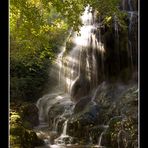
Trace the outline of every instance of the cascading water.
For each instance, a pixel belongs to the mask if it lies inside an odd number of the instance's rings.
[[[130,48],[128,48],[130,56],[131,62],[131,66],[132,70],[133,68],[134,62],[133,64],[134,55],[135,49],[136,51],[135,47],[131,46],[134,45],[133,42],[133,32],[134,24],[136,23],[134,23],[137,18],[137,12],[133,11],[129,11],[128,13],[129,17],[129,30],[128,28],[129,32],[129,43],[128,41],[129,45],[128,47]]]
[[[135,7],[132,5],[137,2],[136,1],[136,0],[135,1],[127,0],[122,0],[122,10],[126,12],[128,16],[128,22],[129,20],[128,27],[128,46],[127,51],[129,59],[129,61],[131,69],[132,70],[134,69],[134,65],[135,65],[134,59],[136,59],[135,56],[137,56],[138,48],[136,42],[137,42],[134,37],[138,35],[134,35],[136,34],[137,31],[138,33],[136,26],[135,28],[135,24],[137,24],[138,17],[137,19],[138,13],[136,9],[135,11]]]
[[[67,119],[64,123],[64,124],[63,128],[64,126],[63,131],[62,135],[65,136],[66,136],[67,124],[68,120]]]
[[[39,119],[40,123],[46,121],[47,116],[48,112],[49,109],[52,104],[56,102],[55,98],[53,101],[52,98],[53,98],[58,94],[56,93],[52,94],[49,94],[44,96],[37,101],[36,106],[38,107],[39,111]]]
[[[129,10],[132,11],[133,10],[132,7],[131,0],[128,0]]]
[[[100,90],[100,85],[98,88],[99,80],[99,74],[104,75],[105,71],[103,70],[105,69],[104,56],[106,51],[102,42],[101,29],[102,25],[100,16],[97,24],[96,21],[96,12],[94,11],[88,6],[85,10],[81,18],[83,25],[80,29],[80,33],[74,33],[71,38],[71,39],[75,46],[69,51],[66,50],[66,41],[64,44],[58,56],[56,61],[57,69],[57,75],[58,86],[55,86],[55,89],[62,90],[62,92],[49,93],[41,98],[37,102],[37,106],[39,109],[39,117],[40,123],[39,127],[44,127],[49,128],[47,126],[49,114],[48,114],[51,107],[54,104],[63,102],[65,105],[64,112],[60,116],[56,116],[51,120],[52,128],[52,132],[58,133],[58,124],[62,124],[63,131],[54,140],[54,144],[58,145],[61,144],[66,144],[64,140],[68,139],[70,144],[72,137],[67,134],[68,119],[73,113],[74,105],[68,107],[69,101],[71,104],[79,102],[81,98],[86,96],[91,95],[91,101],[95,107],[96,103],[95,100]],[[118,43],[119,41],[119,30],[118,21],[115,15],[114,17],[114,24],[115,38]],[[129,21],[129,35],[132,29],[132,24],[134,13],[131,11]],[[107,125],[104,131],[100,135],[98,141],[98,147],[104,147],[101,144],[102,138],[106,131],[108,127]],[[131,46],[129,46],[130,50],[129,55],[131,58],[131,64],[133,61],[133,55],[132,51]],[[46,139],[49,139],[48,146],[52,147],[53,145],[49,145],[51,137],[49,133]],[[88,139],[91,145],[93,143],[93,139],[90,134],[90,136]],[[123,7],[125,10],[125,1],[123,1]],[[103,82],[101,87],[104,87],[106,83]],[[129,45],[133,43],[129,40]],[[62,118],[63,122],[60,122]],[[97,61],[101,61],[100,63]],[[119,54],[118,57],[119,59]]]
[[[109,126],[107,125],[105,126],[104,124],[104,130],[101,134],[99,138],[98,145],[100,148],[103,147],[105,147],[101,145],[102,138],[105,133],[106,133],[107,129]]]
[[[60,144],[65,144],[64,139],[68,138],[70,142],[70,139],[71,137],[67,135],[67,128],[68,120],[64,120],[66,121],[63,123],[63,130],[61,136],[56,139],[55,138],[55,143]]]
[[[103,62],[103,55],[105,51],[103,43],[101,41],[101,31],[100,33],[101,26],[101,22],[100,20],[100,25],[96,24],[95,21],[95,13],[96,12],[92,13],[92,9],[88,6],[87,6],[81,18],[83,25],[80,29],[79,36],[76,32],[73,36],[72,39],[75,45],[72,49],[68,54],[64,53],[66,52],[66,41],[65,43],[61,49],[61,53],[58,56],[56,61],[56,65],[58,65],[58,73],[57,71],[58,77],[58,86],[55,87],[57,88],[61,88],[61,87],[65,88],[63,92],[63,93],[58,92],[56,93],[50,93],[44,96],[37,101],[37,106],[39,110],[39,117],[40,125],[35,129],[44,125],[47,127],[48,117],[48,113],[52,105],[62,99],[68,98],[67,100],[71,99],[70,98],[69,94],[74,98],[75,94],[79,94],[80,92],[80,96],[76,96],[76,98],[79,98],[88,95],[89,90],[94,88],[97,87],[98,83],[97,60],[97,53],[101,53],[102,57],[102,64]],[[61,117],[53,119],[53,129],[56,133],[58,123],[60,118],[66,114],[66,109],[62,116]],[[60,137],[67,136],[66,134],[67,124],[68,120],[66,120],[63,125],[63,132]],[[82,85],[83,89],[85,85],[87,89],[82,91],[82,89],[81,88],[78,92],[75,87],[78,85]],[[97,38],[95,33],[98,28],[99,30],[99,41]],[[71,111],[73,110],[71,107]],[[87,81],[88,83],[85,82]]]
[[[104,52],[105,52],[103,43],[101,41],[101,34],[99,34],[99,42],[97,39],[95,32],[98,28],[100,30],[99,26],[95,22],[95,11],[94,14],[90,11],[92,11],[90,7],[86,7],[85,11],[81,18],[82,20],[83,25],[80,29],[79,35],[78,36],[76,32],[73,37],[73,42],[75,43],[75,47],[73,47],[71,51],[64,57],[63,58],[63,64],[62,68],[65,70],[60,70],[65,72],[64,75],[66,83],[67,92],[70,93],[71,93],[71,89],[74,84],[77,80],[81,80],[82,78],[81,79],[82,76],[86,78],[89,82],[91,87],[92,88],[96,87],[98,83],[97,60],[97,53],[101,53],[103,59],[103,56]]]

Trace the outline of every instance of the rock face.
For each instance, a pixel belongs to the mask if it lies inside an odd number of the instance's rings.
[[[84,97],[80,99],[75,105],[74,110],[74,114],[76,114],[83,111],[85,109],[88,104],[89,102],[90,104],[91,98],[92,97]]]
[[[63,100],[59,101],[56,103],[52,105],[48,112],[48,117],[49,125],[50,129],[58,132],[58,134],[61,134],[62,132],[63,127],[62,129],[62,127],[65,120],[70,117],[73,106],[73,104],[69,99],[67,102],[67,98],[66,100]]]
[[[86,76],[81,75],[77,77],[73,84],[71,89],[71,93],[72,101],[77,102],[83,97],[85,97],[87,94],[88,96],[88,94],[90,90],[90,86],[89,81],[84,77]]]
[[[137,135],[138,123],[138,119],[137,115],[138,109],[137,105],[138,101],[138,92],[136,83],[132,82],[128,84],[103,82],[98,88],[95,93],[95,98],[94,96],[93,101],[91,97],[82,97],[75,105],[71,102],[67,102],[66,100],[62,100],[55,104],[50,108],[48,116],[49,118],[49,122],[50,128],[56,132],[56,140],[52,139],[52,142],[55,143],[76,144],[74,143],[83,144],[88,144],[92,143],[94,144],[98,144],[99,138],[102,135],[101,145],[112,148],[120,146],[121,147],[133,148],[137,147],[137,142],[138,138]],[[66,128],[66,132],[64,135],[65,123],[67,123]],[[123,140],[126,139],[126,141]]]
[[[97,65],[98,65],[97,69],[98,77],[98,81],[99,83],[105,80],[115,80],[120,79],[126,81],[130,79],[133,72],[133,71],[137,71],[138,63],[138,13],[137,9],[138,3],[137,5],[137,0],[121,0],[120,9],[124,11],[123,12],[127,14],[124,18],[125,24],[121,25],[120,21],[116,20],[116,16],[113,20],[110,27],[105,26],[100,29],[101,35],[101,41],[104,45],[105,52],[102,58],[100,55],[102,54],[95,56],[97,57]],[[99,29],[98,29],[96,34],[99,34]],[[100,23],[99,21],[96,23]],[[98,39],[99,41],[99,36]]]
[[[137,144],[138,138],[138,92],[137,85],[133,83],[126,85],[116,83],[114,84],[109,84],[105,83],[107,84],[99,90],[96,100],[100,105],[101,106],[100,117],[105,124],[108,124],[108,128],[104,134],[102,140],[102,144],[108,147],[114,148],[119,146],[122,147],[133,148],[138,147],[138,142]]]
[[[89,101],[84,107],[84,101],[86,101],[86,99],[81,99],[76,105],[74,109],[74,113],[69,120],[67,128],[67,134],[73,137],[77,137],[78,139],[82,139],[82,141],[88,143],[89,137],[90,128],[94,126],[98,123],[99,117],[99,106],[93,102]]]

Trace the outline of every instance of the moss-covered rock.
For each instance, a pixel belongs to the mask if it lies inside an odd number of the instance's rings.
[[[21,106],[20,110],[21,116],[23,120],[24,122],[25,120],[24,125],[30,127],[28,128],[35,126],[37,126],[39,123],[38,113],[38,109],[35,104],[31,103],[25,103]]]
[[[89,93],[90,89],[90,83],[88,79],[82,74],[83,75],[78,76],[75,80],[71,88],[71,95],[72,101],[77,102],[83,97],[84,97]]]
[[[28,128],[31,124],[31,123],[27,121],[21,116],[23,114],[17,111],[14,111],[14,108],[13,111],[11,109],[10,114],[10,146],[16,148],[21,148],[19,147],[26,148],[34,148],[35,146],[42,145],[44,142],[38,138],[36,134],[31,128],[31,126],[29,130]],[[25,122],[26,126],[24,126],[24,124]]]
[[[34,148],[36,146],[42,145],[45,143],[40,139],[39,139],[34,131],[30,130],[26,130],[24,134],[23,134],[21,138],[22,146],[25,148],[29,148],[27,147]]]
[[[121,147],[133,148],[138,147],[138,142],[137,144],[138,138],[138,91],[137,86],[135,83],[125,84],[117,83],[113,85],[114,84],[109,84],[105,83],[107,84],[103,86],[98,93],[97,97],[97,101],[100,105],[100,109],[101,119],[103,119],[105,124],[108,124],[109,127],[103,135],[102,142],[100,143],[105,146],[110,148],[119,147],[123,148]],[[109,103],[111,105],[106,105]]]
[[[69,98],[69,100],[65,99],[65,101],[63,98],[62,100],[57,102],[51,106],[48,112],[48,116],[49,126],[52,131],[55,127],[56,126],[57,126],[56,129],[57,127],[56,131],[57,130],[59,134],[61,133],[63,128],[62,127],[65,120],[70,117],[71,113],[71,111],[73,104],[70,100]],[[56,124],[58,125],[55,125]]]
[[[84,97],[80,99],[76,104],[74,108],[74,113],[76,114],[83,111],[91,100],[91,98],[89,97]]]
[[[137,130],[138,129],[137,124],[132,118],[127,117],[125,118],[116,118],[110,121],[109,127],[107,131],[106,132],[103,137],[102,144],[106,146],[112,148],[121,146],[119,147],[122,147],[133,148],[138,147],[138,142],[137,144],[138,139],[138,135]]]
[[[98,124],[99,116],[99,106],[93,102],[90,101],[86,103],[85,107],[83,103],[83,102],[87,100],[84,99],[83,98],[81,103],[81,99],[75,107],[74,112],[74,113],[68,121],[67,130],[67,134],[73,137],[77,137],[78,138],[79,142],[78,140],[77,142],[80,144],[84,144],[89,143],[90,139],[89,140],[91,128],[97,125]],[[79,143],[80,140],[81,141],[83,141],[83,143]],[[81,104],[82,105],[82,109],[81,106]],[[80,109],[81,108],[81,111]]]

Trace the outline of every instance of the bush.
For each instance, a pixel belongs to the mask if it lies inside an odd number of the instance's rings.
[[[49,59],[45,59],[41,61],[40,66],[39,63],[34,63],[32,60],[32,64],[30,65],[24,64],[23,61],[24,60],[20,61],[20,59],[16,60],[13,58],[11,58],[10,75],[10,93],[11,99],[21,99],[31,101],[35,100],[35,99],[40,97],[42,95],[41,93],[44,87],[44,83],[47,81],[48,77],[48,72],[47,68],[49,65],[50,61]],[[33,60],[35,59],[31,59]]]

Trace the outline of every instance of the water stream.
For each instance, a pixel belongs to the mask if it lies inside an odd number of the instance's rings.
[[[99,147],[103,147],[101,144],[102,138],[103,136],[106,132],[109,126],[107,125],[105,126],[104,124],[104,130],[101,134],[99,138],[98,145]]]
[[[104,127],[104,131],[100,135],[98,139],[98,144],[94,146],[91,134],[88,139],[89,139],[90,145],[83,146],[75,144],[71,144],[72,137],[67,134],[67,130],[68,120],[67,115],[69,116],[73,114],[73,110],[75,106],[75,103],[77,103],[81,97],[86,96],[91,94],[92,103],[93,101],[95,106],[97,102],[94,102],[100,90],[106,84],[104,80],[101,86],[98,86],[99,78],[99,71],[100,70],[102,75],[104,75],[104,58],[105,50],[104,45],[102,41],[101,30],[101,16],[99,19],[99,23],[96,23],[96,14],[94,11],[92,14],[92,7],[87,6],[81,18],[83,25],[80,29],[80,34],[75,33],[72,35],[72,39],[75,45],[70,51],[66,51],[66,41],[64,44],[58,56],[56,61],[58,74],[57,79],[59,85],[54,87],[59,90],[63,89],[63,92],[56,92],[52,93],[50,92],[46,95],[42,97],[38,100],[36,105],[39,110],[39,117],[40,125],[34,128],[34,129],[39,137],[43,137],[41,138],[44,139],[45,145],[41,147],[36,148],[48,148],[46,147],[55,148],[64,148],[69,147],[73,148],[77,147],[78,148],[82,148],[91,147],[91,146],[100,148],[104,148],[106,147],[101,145],[102,139],[107,129],[109,124]],[[52,130],[49,129],[48,113],[53,104],[57,103],[61,103],[61,102],[65,103],[65,111],[61,116],[57,116],[53,119],[52,124]],[[128,4],[130,9],[129,22],[129,33],[132,29],[132,23],[134,14],[135,14],[132,10],[131,2],[132,1],[128,0]],[[114,23],[115,37],[119,42],[119,30],[118,21],[115,15],[114,18]],[[61,135],[57,135],[58,131],[58,126],[61,120],[62,118],[64,121],[62,128],[63,130]],[[131,44],[131,40],[129,38],[129,55],[131,58],[131,64],[133,64],[133,56]],[[102,67],[98,70],[98,59],[101,58],[101,66]],[[54,133],[56,138],[51,143],[51,138]],[[125,8],[125,0],[122,1],[123,7],[123,11]],[[69,144],[65,144],[65,139],[69,139]],[[97,37],[96,31],[98,30],[99,37]],[[68,104],[69,102],[74,105],[69,106]]]

